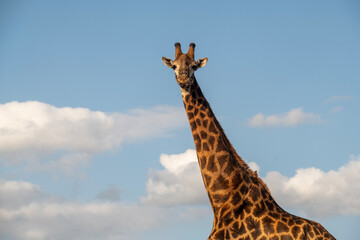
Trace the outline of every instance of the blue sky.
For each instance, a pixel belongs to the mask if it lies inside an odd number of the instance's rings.
[[[183,107],[180,90],[172,71],[163,65],[161,56],[174,58],[174,42],[181,42],[185,50],[191,41],[197,43],[195,58],[209,57],[208,65],[196,72],[199,84],[237,152],[256,170],[269,186],[276,200],[288,211],[320,222],[338,239],[355,239],[360,233],[360,189],[359,185],[360,155],[359,124],[360,60],[360,4],[356,1],[151,1],[1,1],[0,9],[0,237],[6,239],[206,239],[211,231],[212,213],[204,191],[194,152],[194,146]]]

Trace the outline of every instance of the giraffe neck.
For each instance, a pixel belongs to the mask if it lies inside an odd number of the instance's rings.
[[[237,154],[229,141],[206,100],[195,78],[191,87],[182,91],[184,104],[191,128],[195,144],[198,159],[202,175],[204,182],[214,214],[213,228],[208,239],[268,239],[268,237],[273,236],[271,239],[306,239],[308,236],[314,239],[315,234],[320,237],[315,239],[325,239],[332,240],[336,239],[319,224],[290,214],[282,209],[275,201],[265,183],[248,166]],[[294,237],[290,237],[290,232]]]
[[[230,206],[228,201],[232,200],[234,204],[242,204],[252,185],[257,179],[257,174],[250,170],[247,164],[239,157],[226,136],[222,128],[216,118],[208,102],[204,96],[195,78],[190,89],[182,91],[184,104],[193,136],[201,172],[204,182],[215,217],[214,221],[222,216]]]

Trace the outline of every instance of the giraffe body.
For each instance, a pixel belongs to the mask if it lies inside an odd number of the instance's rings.
[[[248,166],[238,155],[228,139],[216,118],[201,90],[195,78],[194,73],[197,69],[206,65],[207,58],[200,59],[195,63],[194,56],[195,44],[191,43],[187,55],[181,52],[180,44],[176,43],[175,60],[163,58],[165,65],[174,69],[177,83],[180,85],[185,109],[189,120],[202,176],[214,214],[213,228],[208,239],[213,240],[234,239],[238,240],[243,239],[299,240],[306,239],[335,239],[327,230],[318,223],[289,214],[276,203],[265,183]]]

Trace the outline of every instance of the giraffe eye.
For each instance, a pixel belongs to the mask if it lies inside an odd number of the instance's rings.
[[[196,64],[195,66],[194,64],[192,67],[193,70],[196,70],[197,68]]]
[[[175,70],[176,68],[175,64],[174,66],[173,64],[172,69]]]

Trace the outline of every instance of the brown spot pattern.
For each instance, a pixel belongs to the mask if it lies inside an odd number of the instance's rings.
[[[191,88],[192,93],[183,97],[199,161],[201,171],[210,201],[214,211],[215,217],[213,230],[209,239],[214,240],[234,239],[238,240],[243,239],[274,239],[280,240],[298,239],[302,237],[331,240],[335,239],[319,224],[288,214],[276,204],[271,195],[260,180],[245,168],[239,168],[246,165],[233,149],[226,137],[195,80],[195,86]]]

